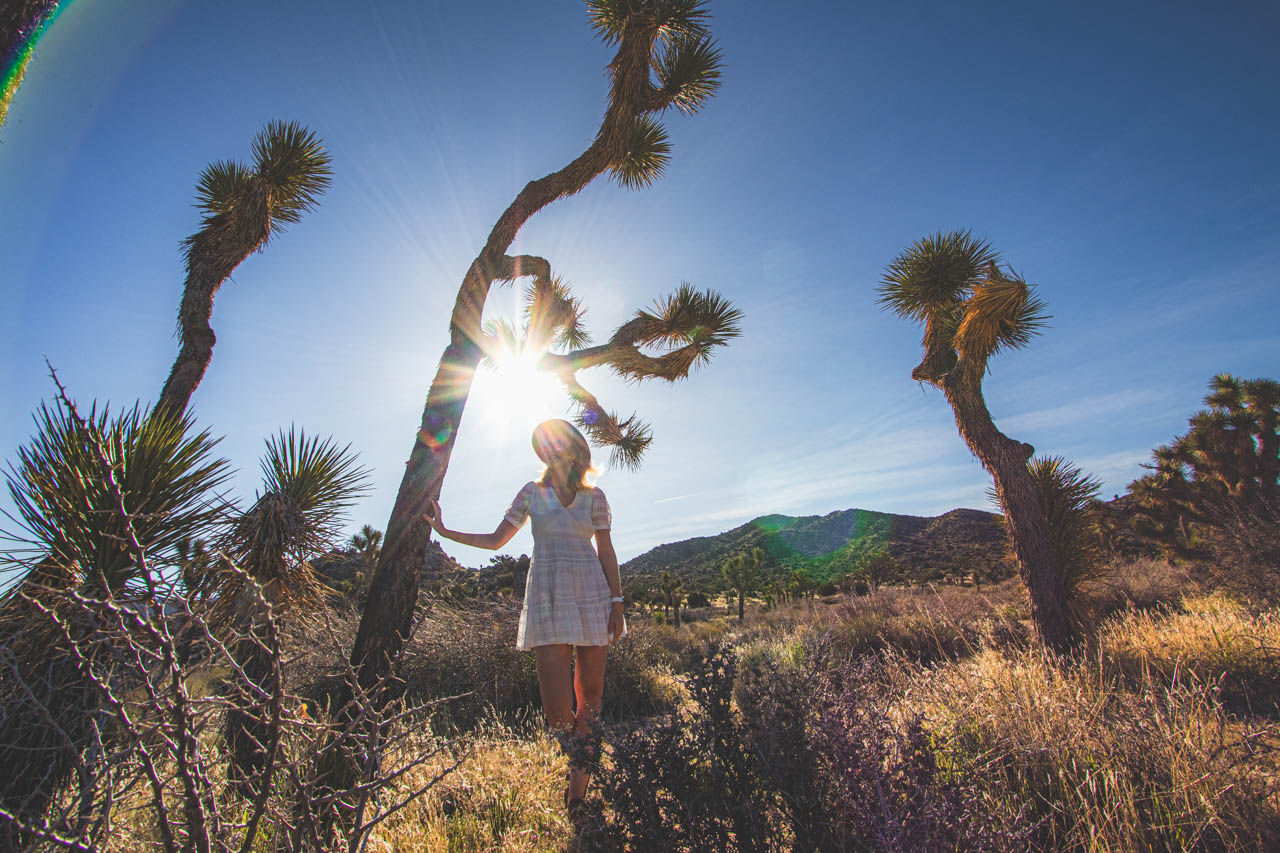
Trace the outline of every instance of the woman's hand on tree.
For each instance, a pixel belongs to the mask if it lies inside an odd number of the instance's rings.
[[[440,505],[438,500],[432,500],[432,514],[424,514],[423,517],[436,532],[443,535],[444,529]]]

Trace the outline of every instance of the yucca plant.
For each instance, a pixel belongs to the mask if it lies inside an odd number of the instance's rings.
[[[174,565],[182,542],[217,530],[225,510],[217,491],[230,475],[229,464],[213,455],[217,441],[206,431],[197,432],[189,416],[175,417],[133,409],[116,415],[95,407],[83,418],[64,406],[42,406],[36,414],[37,434],[5,476],[16,511],[17,529],[5,533],[10,544],[0,556],[6,568],[22,570],[25,577],[0,601],[0,646],[5,664],[0,681],[0,807],[27,823],[38,823],[76,765],[81,751],[92,748],[102,695],[89,680],[100,675],[67,645],[93,628],[80,623],[85,608],[67,608],[67,595],[79,593],[147,611],[166,603],[150,593],[162,569]],[[44,720],[16,709],[35,705],[48,713]],[[115,486],[107,481],[102,456],[109,467]],[[139,564],[138,551],[147,557],[147,572]]]
[[[705,0],[587,0],[589,22],[604,41],[617,49],[608,67],[610,90],[606,111],[592,143],[562,169],[527,183],[496,221],[484,245],[464,275],[450,319],[450,342],[439,362],[390,519],[351,657],[363,689],[372,689],[388,673],[409,634],[418,590],[418,575],[432,531],[422,515],[440,492],[476,369],[486,349],[481,317],[493,283],[528,277],[533,279],[539,316],[534,318],[535,336],[554,329],[568,346],[586,342],[574,339],[576,309],[570,297],[557,295],[550,264],[543,258],[505,254],[521,228],[536,213],[556,200],[578,193],[598,176],[609,172],[624,187],[645,187],[660,176],[670,156],[670,143],[657,118],[671,107],[688,114],[699,110],[715,92],[720,82],[721,55],[710,36]],[[617,332],[605,351],[591,350],[568,361],[550,361],[547,366],[569,376],[591,363],[607,363],[634,376],[679,377],[737,330],[714,294],[696,295],[674,296],[672,305],[721,315],[721,328],[705,333],[675,314],[653,313],[656,325],[638,317]],[[643,424],[609,416],[592,398],[570,386],[584,408],[582,420],[594,440],[618,447],[621,461],[635,460],[650,438]],[[640,348],[647,344],[676,344],[673,351],[648,362]]]
[[[1028,466],[1048,522],[1054,555],[1063,575],[1069,610],[1076,625],[1081,628],[1090,620],[1090,586],[1102,577],[1102,555],[1097,529],[1096,505],[1102,481],[1087,474],[1064,458],[1056,457],[1032,457]],[[995,498],[993,489],[989,494]]]
[[[157,409],[177,415],[184,411],[210,362],[216,338],[210,324],[215,294],[239,264],[253,252],[262,250],[271,239],[314,207],[331,181],[330,158],[319,138],[297,122],[271,121],[254,137],[252,167],[232,160],[214,162],[202,172],[196,190],[196,205],[205,213],[200,230],[182,242],[187,274],[178,319],[181,347],[162,390]]]
[[[245,793],[251,792],[259,784],[272,748],[261,697],[273,695],[278,671],[269,653],[265,630],[270,622],[291,627],[314,616],[324,603],[327,590],[316,577],[310,562],[338,543],[346,511],[367,487],[367,471],[360,467],[351,449],[292,428],[269,439],[262,465],[264,484],[250,509],[234,517],[219,544],[222,558],[232,565],[214,573],[209,594],[216,599],[215,617],[236,639],[231,654],[242,672],[226,720],[225,735],[231,755],[230,776]],[[259,612],[264,601],[272,612]]]
[[[7,537],[15,546],[7,551],[5,561],[21,569],[60,570],[68,582],[86,584],[93,592],[122,596],[129,586],[144,580],[125,540],[125,521],[119,518],[110,489],[99,469],[98,447],[106,454],[123,496],[133,530],[143,548],[159,564],[173,564],[182,542],[206,533],[224,517],[224,505],[214,494],[230,475],[229,463],[212,455],[218,441],[206,430],[194,434],[194,421],[185,414],[174,417],[144,411],[136,407],[117,416],[95,405],[83,419],[72,418],[64,407],[42,404],[35,416],[37,432],[31,443],[18,451],[19,464],[7,473],[8,488],[17,512],[18,530]]]
[[[905,248],[886,269],[879,287],[881,307],[924,326],[922,362],[912,371],[912,378],[941,389],[954,412],[960,435],[991,476],[1030,598],[1032,618],[1044,644],[1060,652],[1071,647],[1075,634],[1067,610],[1065,577],[1054,551],[1050,530],[1028,462],[1035,448],[1006,436],[996,427],[984,400],[982,385],[991,358],[998,353],[1026,346],[1046,324],[1045,306],[1024,279],[1005,266],[989,243],[973,237],[967,230],[930,235]]]

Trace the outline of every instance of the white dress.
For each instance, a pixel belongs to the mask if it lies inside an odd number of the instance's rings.
[[[504,518],[518,528],[531,516],[534,541],[533,555],[528,574],[516,645],[522,651],[549,644],[603,646],[608,644],[607,628],[612,595],[597,554],[591,543],[595,531],[611,529],[611,513],[604,494],[598,487],[579,491],[567,507],[562,505],[552,486],[528,482],[518,493]]]

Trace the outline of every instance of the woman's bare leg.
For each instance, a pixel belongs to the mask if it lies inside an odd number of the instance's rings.
[[[574,733],[579,736],[589,735],[602,703],[607,646],[577,646],[576,651],[577,656],[573,682],[577,706],[574,722]],[[580,798],[584,796],[588,780],[588,773],[584,768],[571,768],[569,789],[571,798]]]
[[[575,723],[573,708],[573,681],[571,675],[573,646],[565,644],[538,646],[534,648],[536,667],[541,697],[549,728],[556,734],[571,731]]]

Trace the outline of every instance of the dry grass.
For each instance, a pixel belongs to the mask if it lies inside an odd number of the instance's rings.
[[[1149,677],[1168,685],[1189,679],[1218,690],[1222,700],[1231,711],[1277,715],[1280,698],[1280,622],[1275,611],[1255,615],[1222,594],[1184,599],[1182,612],[1165,615],[1137,613],[1104,626],[1096,639],[1108,670],[1126,678],[1130,684],[1139,685]]]
[[[566,763],[556,743],[544,729],[514,729],[490,723],[462,749],[463,762],[429,793],[389,820],[370,845],[370,851],[446,851],[452,853],[564,851],[573,839],[573,830],[565,816],[563,798]],[[438,766],[422,768],[422,777],[452,762],[458,753],[442,756]],[[407,788],[420,780],[409,779],[404,783]]]
[[[1015,583],[1008,582],[975,590],[947,585],[922,589],[882,588],[879,592],[866,596],[847,595],[813,602],[794,602],[760,613],[743,627],[730,632],[729,638],[739,644],[748,644],[757,639],[781,636],[801,630],[826,632],[837,652],[847,656],[893,650],[919,662],[962,658],[990,645],[1026,646],[1031,635],[1023,604],[1025,596]]]
[[[1273,780],[1263,768],[1263,752],[1275,747],[1275,727],[1244,728],[1229,717],[1211,689],[1199,682],[1168,683],[1148,677],[1126,685],[1107,675],[1105,665],[1056,665],[1035,651],[1008,652],[986,650],[965,661],[933,667],[901,662],[903,712],[923,712],[960,772],[989,775],[993,790],[1006,790],[1043,822],[1041,833],[1049,848],[1090,851],[1275,849],[1280,842],[1280,804]]]
[[[877,595],[788,604],[739,622],[714,613],[676,630],[635,619],[628,638],[611,649],[606,699],[629,727],[648,715],[690,705],[685,673],[694,648],[716,641],[732,643],[743,665],[754,663],[784,679],[819,661],[873,653],[886,658],[884,690],[902,726],[920,713],[946,774],[980,781],[984,809],[1009,815],[1021,809],[1040,824],[1035,836],[1041,849],[1088,851],[1280,849],[1279,725],[1272,718],[1235,716],[1240,709],[1273,713],[1280,690],[1280,620],[1275,612],[1256,615],[1222,595],[1189,597],[1175,607],[1142,610],[1132,606],[1103,626],[1087,653],[1075,661],[1051,662],[1031,644],[1020,588],[1007,585],[972,589],[883,590]],[[386,819],[367,848],[376,851],[544,851],[576,849],[562,800],[566,759],[541,724],[529,656],[511,649],[514,627],[511,612],[438,609],[427,614],[406,661],[411,691],[423,695],[472,690],[468,735],[396,783],[402,794],[460,758],[457,768],[420,799]],[[328,665],[307,666],[294,676],[324,678]],[[142,808],[126,820],[139,830],[146,825]],[[456,715],[436,731],[455,732]],[[1156,580],[1160,600],[1167,601],[1165,582]],[[400,751],[418,748],[407,734]]]

